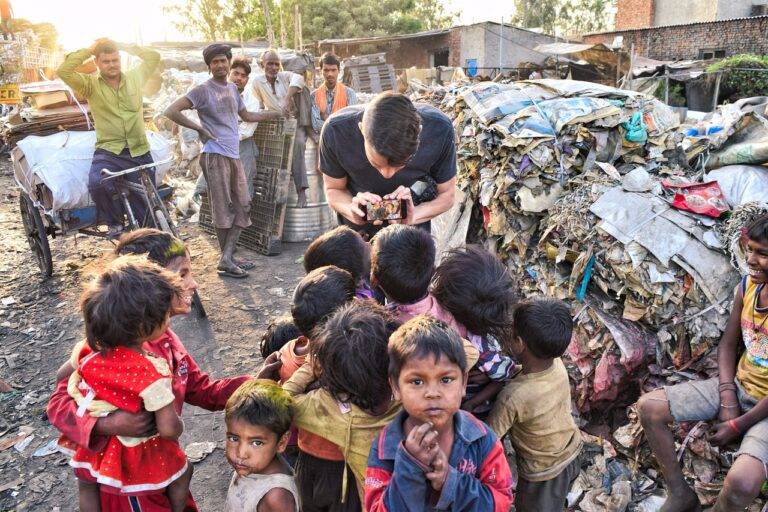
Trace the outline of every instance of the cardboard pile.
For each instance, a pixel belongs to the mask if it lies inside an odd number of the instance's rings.
[[[725,328],[733,294],[744,259],[739,247],[743,225],[768,209],[767,153],[763,154],[765,106],[756,101],[721,108],[707,124],[722,126],[719,131],[681,126],[672,110],[649,96],[589,83],[564,80],[535,80],[512,83],[483,83],[433,89],[420,97],[439,106],[453,119],[458,139],[458,185],[464,198],[449,215],[454,225],[439,229],[438,240],[463,230],[463,239],[495,250],[518,278],[525,296],[545,294],[563,299],[572,306],[576,328],[565,358],[572,382],[575,411],[583,428],[602,437],[588,439],[585,468],[572,493],[572,506],[585,511],[657,510],[664,499],[657,473],[635,416],[627,423],[626,409],[644,392],[662,385],[713,376],[717,370],[714,348]],[[685,467],[704,503],[712,503],[729,465],[727,452],[715,450],[704,439],[702,426],[692,433],[685,424],[679,434]],[[717,206],[731,213],[718,218],[693,212],[684,200],[691,184],[707,183],[721,195]]]

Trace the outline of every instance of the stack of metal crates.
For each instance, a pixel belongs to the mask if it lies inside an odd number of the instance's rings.
[[[386,91],[397,91],[397,78],[395,72],[394,67],[386,62],[385,53],[374,54],[348,58],[343,60],[343,82],[351,87],[358,92],[373,94],[377,94]]]
[[[292,149],[296,130],[296,122],[293,118],[287,120],[259,122],[253,136],[259,152],[256,162],[256,171],[253,177],[253,195],[250,212],[251,226],[242,231],[238,244],[244,247],[266,255],[276,255],[282,251],[281,242],[291,176]],[[215,234],[210,203],[207,195],[203,195],[199,219],[199,226],[208,233]]]

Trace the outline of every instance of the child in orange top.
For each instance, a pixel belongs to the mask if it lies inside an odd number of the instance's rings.
[[[88,345],[95,351],[79,361],[78,369],[69,378],[69,391],[78,404],[80,414],[104,415],[119,408],[136,413],[142,409],[154,412],[158,434],[147,438],[111,437],[103,449],[96,452],[81,447],[76,450],[70,462],[78,478],[81,510],[100,510],[99,485],[107,492],[119,494],[141,494],[167,492],[173,511],[181,512],[185,509],[192,470],[177,441],[183,430],[183,425],[174,406],[174,397],[171,387],[171,373],[166,361],[152,356],[141,349],[142,343],[160,336],[168,329],[172,302],[182,295],[182,287],[178,277],[143,258],[132,256],[124,256],[115,260],[84,292],[81,301]]]
[[[286,382],[304,363],[308,356],[310,346],[318,329],[339,307],[353,299],[355,295],[355,281],[349,272],[334,266],[324,266],[311,271],[300,281],[294,293],[291,313],[294,323],[301,333],[299,337],[285,345],[280,352],[281,366],[279,372],[281,384]],[[360,505],[356,489],[351,485],[347,491],[347,498],[343,504],[339,503],[345,466],[343,454],[336,445],[303,429],[299,429],[297,441],[299,450],[296,465],[296,480],[303,512],[349,511],[359,512]]]

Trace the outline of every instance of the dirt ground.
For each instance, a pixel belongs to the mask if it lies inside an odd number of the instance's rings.
[[[51,241],[55,273],[48,281],[41,281],[39,270],[27,244],[19,212],[19,194],[6,157],[0,157],[0,318],[0,379],[13,387],[0,395],[0,511],[75,511],[77,498],[74,478],[65,457],[57,452],[46,455],[45,446],[58,438],[58,433],[47,421],[45,407],[54,383],[54,372],[68,356],[72,346],[82,335],[82,322],[77,310],[77,302],[82,283],[104,255],[112,250],[110,242],[81,235],[71,235]],[[268,258],[242,249],[240,254],[255,261],[257,266],[245,280],[225,280],[216,274],[216,241],[193,224],[181,223],[181,233],[191,250],[193,270],[209,317],[201,320],[192,316],[173,319],[173,328],[202,369],[215,377],[233,376],[251,372],[262,363],[257,344],[270,318],[287,311],[293,289],[303,273],[300,261],[306,244],[284,244],[282,255]],[[191,488],[202,512],[221,510],[231,472],[223,454],[223,415],[186,405],[184,409],[185,431],[181,439],[182,447],[198,442],[215,442],[217,449],[196,465]],[[16,435],[20,428],[31,429],[31,442],[4,449],[3,442]]]

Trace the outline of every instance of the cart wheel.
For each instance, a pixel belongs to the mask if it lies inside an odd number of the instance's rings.
[[[192,309],[196,310],[198,318],[203,318],[207,317],[207,313],[204,307],[199,295],[197,291],[195,291],[192,298]]]
[[[44,223],[39,211],[34,205],[32,201],[26,193],[22,192],[20,195],[20,209],[24,228],[30,248],[36,258],[44,279],[50,277],[53,271],[51,254]]]

